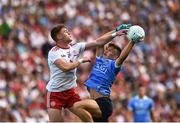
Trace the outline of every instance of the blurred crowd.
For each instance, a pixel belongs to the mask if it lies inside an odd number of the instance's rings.
[[[121,23],[130,23],[140,25],[145,29],[146,35],[145,41],[136,45],[124,64],[121,71],[118,75],[112,89],[111,97],[114,105],[114,114],[110,117],[110,121],[122,122],[127,121],[133,121],[128,119],[128,113],[127,104],[129,99],[137,93],[137,85],[141,83],[145,84],[147,88],[148,94],[155,102],[155,111],[156,121],[163,122],[175,121],[180,123],[180,35],[180,0],[0,0],[0,121],[24,121],[29,122],[44,121],[48,121],[48,117],[44,101],[44,97],[46,91],[45,87],[49,79],[49,71],[47,63],[47,54],[49,50],[54,44],[49,35],[49,31],[55,24],[62,23],[66,24],[71,31],[74,41],[79,42],[88,42],[107,32],[112,30]],[[88,98],[89,96],[83,84],[83,82],[87,79],[93,64],[83,64],[78,69],[78,85],[77,90],[82,98]],[[77,117],[65,109],[63,112],[64,121],[80,121]],[[113,41],[123,48],[127,44],[127,40],[123,37],[119,38],[115,38]],[[85,51],[84,56],[94,56],[93,51]]]

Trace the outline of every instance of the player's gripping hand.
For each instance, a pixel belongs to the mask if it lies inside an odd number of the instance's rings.
[[[117,27],[116,28],[116,32],[121,30],[124,29],[128,29],[133,25],[131,24],[122,24]]]
[[[116,36],[121,36],[127,34],[128,30],[129,29],[123,29],[121,30],[117,32],[116,31]]]

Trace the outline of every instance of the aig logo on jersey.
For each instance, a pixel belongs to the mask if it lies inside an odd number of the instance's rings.
[[[66,57],[66,55],[62,54],[61,57]]]
[[[95,67],[96,69],[97,70],[98,70],[104,73],[107,71],[107,67],[105,65],[101,64],[99,64],[97,63]]]

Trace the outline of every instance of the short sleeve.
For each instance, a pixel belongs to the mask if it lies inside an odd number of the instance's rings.
[[[121,70],[121,66],[116,66],[116,62],[114,61],[112,61],[111,68],[112,66],[112,70],[116,73],[114,74],[119,74],[117,73]]]
[[[84,52],[86,43],[84,42],[79,43],[75,44],[76,49],[80,52],[78,53],[81,54]]]
[[[52,51],[50,52],[49,53],[48,58],[53,64],[57,59],[61,58],[61,53],[56,51]]]
[[[151,98],[150,100],[150,106],[149,107],[151,111],[154,107],[154,102]]]
[[[128,109],[132,111],[133,109],[133,99],[131,99],[128,103]]]

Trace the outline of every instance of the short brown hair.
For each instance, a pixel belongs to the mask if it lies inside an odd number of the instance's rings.
[[[57,41],[57,34],[62,28],[66,28],[67,27],[63,24],[60,24],[56,25],[56,26],[52,28],[50,33],[51,37],[54,41]]]
[[[138,88],[144,87],[146,86],[142,83],[140,83],[139,85],[138,83]]]
[[[112,47],[116,49],[119,53],[120,54],[122,50],[121,49],[119,46],[114,43],[110,43],[109,42],[108,47]]]

